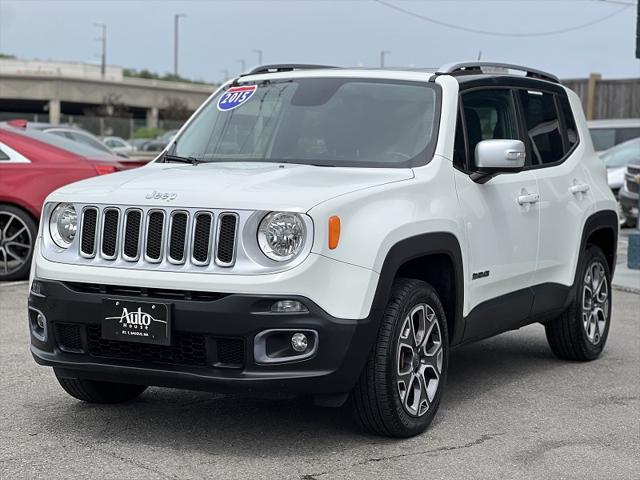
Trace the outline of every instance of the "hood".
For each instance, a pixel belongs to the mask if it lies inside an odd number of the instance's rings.
[[[322,202],[340,195],[382,184],[411,179],[414,175],[412,169],[324,167],[308,165],[249,162],[251,163],[214,163],[193,165],[153,163],[141,168],[92,178],[63,187],[52,194],[47,201],[149,206],[161,206],[229,209],[274,210],[305,212]]]

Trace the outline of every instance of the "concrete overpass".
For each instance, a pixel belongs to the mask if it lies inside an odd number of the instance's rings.
[[[187,83],[127,77],[123,76],[121,67],[109,67],[103,77],[100,73],[100,68],[96,65],[74,63],[27,61],[7,59],[0,59],[0,112],[8,112],[41,113],[45,119],[48,112],[48,121],[55,124],[59,123],[63,114],[82,115],[82,111],[92,107],[99,108],[110,100],[116,99],[118,104],[126,107],[132,116],[145,119],[145,126],[156,127],[163,110],[177,104],[192,112],[214,91],[215,86]]]

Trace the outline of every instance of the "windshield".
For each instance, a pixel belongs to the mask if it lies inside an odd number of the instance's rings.
[[[600,155],[602,159],[608,168],[624,167],[629,164],[640,164],[640,138],[623,143],[613,148]]]
[[[336,166],[403,167],[425,164],[431,156],[437,129],[439,87],[426,83],[344,78],[305,78],[232,87],[220,93],[203,109],[176,141],[170,153],[183,157],[192,157],[202,162],[223,161],[255,161]]]

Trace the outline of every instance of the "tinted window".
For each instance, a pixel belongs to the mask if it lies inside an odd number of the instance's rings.
[[[404,167],[427,163],[428,147],[434,143],[437,114],[437,88],[425,83],[418,83],[339,78],[307,78],[276,82],[262,82],[258,84],[254,94],[236,108],[225,110],[218,107],[234,95],[223,91],[207,105],[175,142],[175,153],[182,156],[192,156],[202,161],[277,162],[343,166],[384,167]]]
[[[73,140],[82,143],[99,150],[110,153],[109,149],[104,146],[101,142],[87,135],[79,133],[73,132],[69,132],[69,134]]]
[[[470,159],[474,158],[476,145],[482,140],[497,139],[518,139],[516,116],[513,98],[510,89],[498,89],[496,90],[482,90],[474,91],[463,94],[462,99],[464,118],[466,128],[468,145],[468,155]]]
[[[126,144],[122,141],[118,139],[108,139],[104,141],[106,145],[112,148],[126,147]]]
[[[568,98],[560,95],[557,99],[558,99],[563,116],[566,130],[568,146],[569,151],[576,143],[577,145],[579,139],[576,126],[575,121],[570,105]]]
[[[553,94],[523,90],[519,92],[522,104],[526,130],[531,152],[531,164],[538,165],[553,163],[561,160],[565,152],[563,143],[560,123]]]
[[[8,155],[0,149],[0,161],[8,160],[10,159]]]

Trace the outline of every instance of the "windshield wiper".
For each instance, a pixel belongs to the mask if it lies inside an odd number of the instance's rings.
[[[201,163],[198,159],[192,156],[186,157],[165,153],[163,157],[162,163],[176,162],[179,163],[188,163],[195,166]]]

